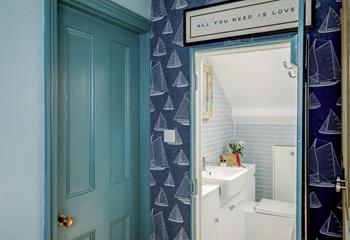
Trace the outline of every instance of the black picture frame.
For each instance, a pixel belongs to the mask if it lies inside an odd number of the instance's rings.
[[[249,34],[245,34],[237,36],[221,37],[213,39],[205,40],[201,40],[194,42],[187,42],[186,33],[187,35],[187,25],[186,23],[187,19],[186,17],[189,12],[205,9],[228,4],[235,2],[240,2],[245,0],[231,0],[227,1],[201,6],[185,9],[183,12],[183,35],[184,33],[183,40],[184,46],[188,47],[191,46],[221,42],[229,40],[242,39],[250,38],[255,37],[259,37],[279,34],[283,34],[288,33],[297,32],[298,27],[282,29],[274,31],[269,31]],[[310,8],[311,25],[305,26],[306,29],[310,29],[314,27],[314,21],[315,17],[314,4],[315,4],[313,0],[309,0],[311,5]],[[273,2],[277,0],[273,0],[271,1],[266,1],[269,2]]]

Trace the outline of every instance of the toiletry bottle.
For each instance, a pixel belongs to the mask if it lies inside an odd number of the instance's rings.
[[[227,167],[226,160],[222,159],[220,161],[220,167]]]

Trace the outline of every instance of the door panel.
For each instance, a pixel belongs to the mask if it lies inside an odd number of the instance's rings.
[[[93,191],[95,183],[93,178],[94,174],[95,159],[94,154],[94,123],[93,112],[94,108],[93,89],[93,61],[92,48],[94,40],[92,35],[68,27],[66,28],[67,62],[66,77],[67,81],[65,87],[66,96],[65,110],[66,115],[65,134],[65,141],[64,143],[66,163],[65,175],[66,181],[66,197],[70,198]],[[79,148],[79,151],[74,150]]]
[[[94,239],[99,240],[139,239],[139,98],[139,38],[136,34],[70,8],[59,5],[59,43],[58,124],[58,213],[74,217],[74,224],[71,228],[58,227],[58,240]]]

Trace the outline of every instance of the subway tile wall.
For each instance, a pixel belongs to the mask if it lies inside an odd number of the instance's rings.
[[[242,160],[243,163],[251,163],[256,164],[256,200],[259,201],[263,198],[272,199],[273,195],[272,189],[273,179],[273,145],[287,145],[296,146],[296,131],[297,129],[295,124],[235,124],[235,140],[242,140],[246,143],[246,147],[243,153]]]
[[[228,101],[226,96],[214,72],[213,79],[213,117],[207,120],[202,121],[202,130],[201,134],[202,138],[202,156],[205,157],[207,162],[218,163],[220,154],[222,154],[224,146],[231,140],[234,139],[234,127],[231,115],[232,108]]]

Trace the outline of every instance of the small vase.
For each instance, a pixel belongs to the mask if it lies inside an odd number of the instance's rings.
[[[237,165],[237,167],[240,167],[241,165],[241,161],[240,154],[238,153],[233,152],[233,154],[235,157]]]

